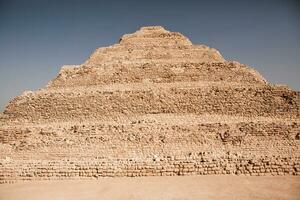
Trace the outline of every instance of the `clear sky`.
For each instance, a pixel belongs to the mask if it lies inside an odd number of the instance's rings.
[[[212,0],[208,1],[194,0],[107,0],[9,0],[0,0],[0,111],[4,109],[10,99],[20,94],[26,90],[35,90],[45,86],[47,82],[57,75],[61,66],[65,64],[81,64],[97,47],[106,46],[116,43],[122,34],[134,32],[141,26],[154,25],[160,25],[171,31],[181,32],[188,37],[194,43],[206,44],[219,50],[226,59],[235,60],[253,67],[259,71],[266,79],[272,83],[286,84],[296,90],[300,89],[300,0]]]

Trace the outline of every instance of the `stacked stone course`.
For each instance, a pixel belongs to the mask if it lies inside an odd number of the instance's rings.
[[[299,157],[279,158],[274,157],[270,158],[265,157],[253,159],[231,155],[212,159],[200,156],[182,157],[169,157],[165,158],[141,161],[125,160],[113,160],[107,159],[94,161],[90,159],[86,161],[80,160],[37,160],[34,162],[26,160],[20,160],[18,163],[6,161],[2,163],[3,164],[1,177],[6,177],[1,179],[0,183],[11,183],[16,181],[39,180],[51,180],[74,179],[96,179],[100,177],[120,177],[127,176],[131,177],[146,176],[167,176],[200,175],[246,175],[250,176],[279,175],[300,175],[300,161]],[[11,169],[20,169],[16,171]]]
[[[135,33],[124,35],[118,44],[96,50],[86,62],[80,65],[69,65],[62,68],[58,76],[43,89],[32,92],[26,92],[12,100],[0,116],[0,183],[33,180],[81,179],[96,179],[100,177],[132,176],[161,176],[227,174],[259,176],[264,175],[300,175],[300,92],[292,90],[285,86],[271,85],[255,70],[238,62],[226,61],[217,50],[203,45],[193,45],[183,34],[170,32],[159,26],[143,27]]]

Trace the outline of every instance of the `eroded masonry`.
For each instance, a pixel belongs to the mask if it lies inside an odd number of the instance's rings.
[[[44,88],[33,92],[26,92],[12,100],[0,116],[0,179],[1,183],[29,180],[62,179],[94,179],[104,176],[161,176],[223,174],[266,175],[300,175],[300,92],[292,90],[285,86],[269,84],[256,70],[237,62],[226,61],[217,50],[203,45],[194,45],[182,34],[168,31],[159,26],[144,27],[132,34],[126,34],[121,38],[119,43],[111,46],[97,49],[86,62],[80,65],[63,66],[57,77]]]

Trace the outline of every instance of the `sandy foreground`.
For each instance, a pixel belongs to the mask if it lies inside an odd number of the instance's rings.
[[[130,200],[141,199],[145,200],[150,199],[156,199],[177,200],[182,199],[186,200],[193,199],[218,199],[227,200],[241,199],[245,200],[262,199],[282,200],[289,199],[300,199],[300,177],[285,176],[271,177],[272,176],[258,177],[234,176],[188,176],[184,177],[152,177],[130,178],[103,178],[92,181],[79,181],[75,180],[69,181],[42,181],[0,185],[0,200],[15,200],[19,199],[26,200],[74,200],[115,199]]]

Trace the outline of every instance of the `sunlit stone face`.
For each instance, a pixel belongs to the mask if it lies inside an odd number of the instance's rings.
[[[118,44],[97,49],[83,64],[63,66],[60,72],[46,87],[36,91],[25,92],[11,101],[0,117],[0,181],[4,182],[24,180],[51,179],[96,178],[103,176],[155,176],[223,174],[272,175],[299,175],[300,167],[299,119],[300,93],[283,86],[271,85],[256,71],[250,67],[234,61],[226,61],[217,50],[204,45],[192,44],[188,38],[179,33],[168,31],[159,26],[141,27],[136,33],[123,35]]]

